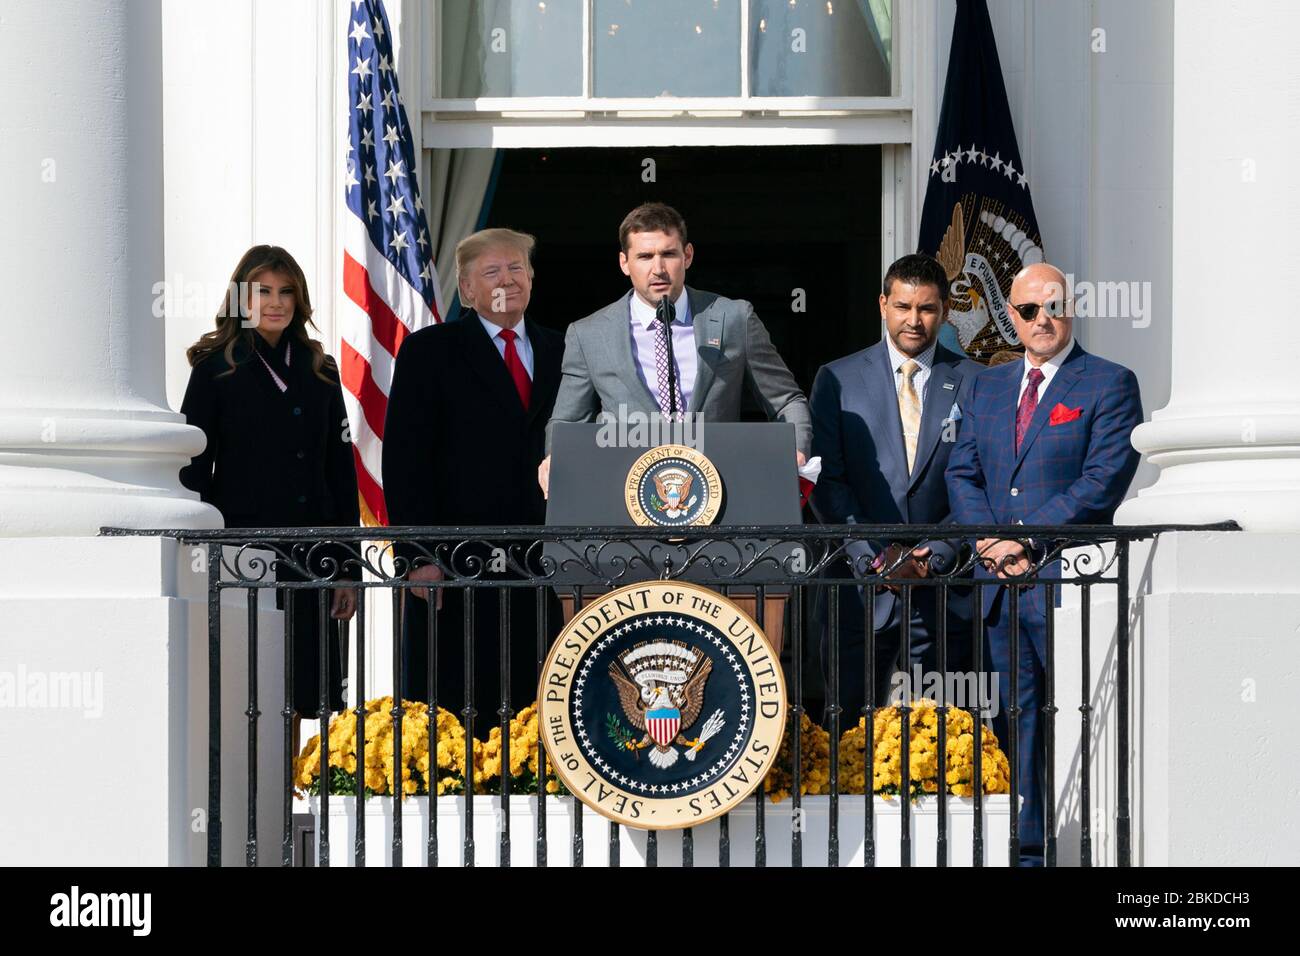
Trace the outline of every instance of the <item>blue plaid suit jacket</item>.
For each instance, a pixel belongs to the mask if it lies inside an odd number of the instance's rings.
[[[1110,523],[1134,476],[1140,457],[1129,441],[1133,430],[1143,420],[1138,381],[1131,370],[1087,352],[1077,342],[1042,394],[1018,454],[1015,448],[1015,421],[1024,366],[1020,360],[986,369],[976,376],[961,429],[945,473],[953,516],[958,524],[998,524],[1057,525]],[[1051,411],[1059,404],[1082,413],[1072,420],[1050,425]],[[1003,588],[983,588],[986,616]]]

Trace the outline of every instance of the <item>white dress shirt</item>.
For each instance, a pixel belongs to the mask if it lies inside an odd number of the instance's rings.
[[[906,355],[896,348],[891,338],[886,333],[885,340],[889,356],[890,368],[893,373],[896,393],[900,393],[904,380],[902,367],[910,358],[917,363],[918,369],[911,380],[922,408],[924,408],[925,394],[937,348],[937,339],[923,353],[914,357]]]
[[[534,360],[532,347],[525,330],[525,320],[521,319],[513,330],[517,335],[515,342],[516,351],[531,381],[534,377]],[[502,331],[502,327],[475,313],[504,361],[506,341],[498,334]]]
[[[662,336],[661,324],[656,317],[656,308],[643,302],[634,290],[630,300],[630,321],[633,358],[641,380],[658,400],[658,374],[655,361],[655,341],[657,336]],[[674,362],[683,405],[682,412],[690,408],[698,361],[689,297],[684,287],[674,303],[674,319],[671,325]]]
[[[1054,376],[1075,346],[1075,340],[1072,335],[1065,346],[1055,355],[1040,366],[1031,365],[1027,352],[1023,360],[1022,376],[1017,401],[1017,408],[1028,384],[1029,370],[1036,367],[1043,373],[1043,379],[1039,384],[1037,398],[1041,399]]]

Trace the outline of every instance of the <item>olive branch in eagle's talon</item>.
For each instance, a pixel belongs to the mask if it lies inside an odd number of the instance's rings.
[[[612,713],[607,713],[607,719],[606,723],[608,736],[615,742],[617,748],[631,750],[639,760],[639,750],[648,744],[638,745],[635,741],[635,735],[624,727],[618,716]]]

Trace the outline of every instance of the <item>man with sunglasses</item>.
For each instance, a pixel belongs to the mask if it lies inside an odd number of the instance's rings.
[[[945,475],[954,518],[959,524],[1004,525],[1110,524],[1135,474],[1139,458],[1129,439],[1143,417],[1137,379],[1129,369],[1086,352],[1073,338],[1073,309],[1064,275],[1056,267],[1041,262],[1024,268],[1015,278],[1010,289],[1010,315],[1024,351],[1024,359],[992,367],[978,374]],[[995,726],[1002,741],[1007,742],[1006,716],[1013,686],[1020,711],[1017,722],[1019,791],[1024,800],[1019,818],[1022,865],[1041,865],[1044,842],[1043,794],[1044,739],[1040,725],[1046,663],[1046,589],[1038,584],[1020,595],[1018,673],[1014,684],[1010,676],[1011,618],[1005,587],[981,587],[989,654],[999,677],[1001,710]],[[1031,570],[1048,577],[1059,575],[1058,565],[1038,566],[1043,556],[1033,540],[982,538],[976,544],[982,560],[976,575],[1008,580]]]

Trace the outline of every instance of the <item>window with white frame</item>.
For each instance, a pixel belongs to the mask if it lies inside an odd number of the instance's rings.
[[[914,0],[420,0],[418,28],[422,37],[420,133],[425,175],[431,194],[454,197],[465,209],[457,222],[430,221],[434,231],[463,236],[480,218],[473,199],[490,186],[493,152],[502,149],[547,149],[568,147],[679,147],[879,145],[883,263],[912,248],[917,203],[912,159],[916,83],[926,78],[916,55],[929,62],[915,35],[932,19],[925,2]]]
[[[436,114],[518,114],[563,111],[571,115],[637,113],[670,109],[679,113],[724,111],[748,113],[859,112],[899,111],[909,107],[906,73],[900,69],[901,37],[893,0],[438,0],[427,19],[433,68],[429,71],[426,110]]]

